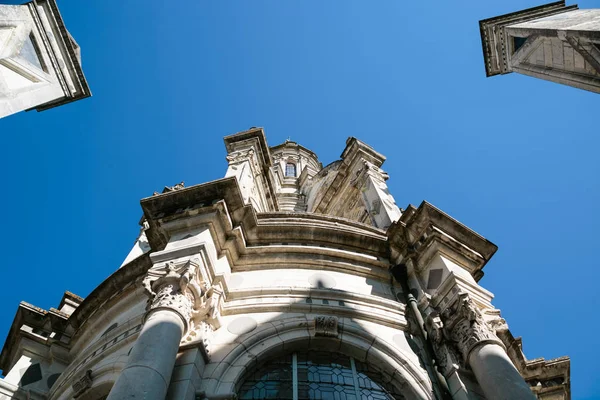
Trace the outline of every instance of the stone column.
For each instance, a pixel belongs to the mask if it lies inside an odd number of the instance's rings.
[[[107,400],[133,399],[154,400],[164,400],[166,395],[182,337],[187,330],[193,308],[193,295],[185,291],[190,275],[176,273],[174,266],[170,265],[167,274],[159,279],[150,277],[150,281],[144,281],[153,296],[142,330],[131,351],[127,364],[119,376],[109,395]]]
[[[502,343],[486,323],[482,314],[466,293],[459,295],[458,300],[442,312],[445,333],[451,342],[455,343],[465,363],[470,366],[479,384],[488,400],[535,400],[533,393],[511,361],[506,352]]]

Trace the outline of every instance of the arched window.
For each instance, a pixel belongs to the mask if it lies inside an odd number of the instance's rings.
[[[319,351],[309,351],[310,352],[288,354],[268,361],[248,374],[245,379],[239,387],[238,394],[238,399],[267,399],[306,400],[310,399],[329,400],[360,400],[364,399],[383,400],[392,400],[404,398],[393,385],[381,382],[390,382],[390,376],[386,377],[366,364],[342,354]]]
[[[296,177],[296,166],[294,163],[288,162],[286,165],[285,176],[288,177]]]

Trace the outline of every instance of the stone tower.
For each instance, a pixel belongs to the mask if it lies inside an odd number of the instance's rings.
[[[227,170],[225,178],[189,187],[181,183],[141,200],[142,215],[140,235],[123,265],[84,299],[67,292],[58,307],[45,310],[21,302],[0,357],[0,366],[7,376],[0,383],[0,399],[98,400],[103,399],[189,400],[202,399],[490,399],[570,399],[569,358],[526,360],[520,338],[514,338],[499,310],[492,305],[493,294],[479,285],[484,266],[497,249],[495,245],[427,202],[401,210],[389,192],[386,173],[381,169],[385,157],[356,138],[349,138],[339,160],[323,167],[314,153],[291,140],[270,148],[261,127],[225,137]]]
[[[37,0],[21,5],[0,5],[0,118],[25,110],[35,109],[41,111],[87,97],[91,95],[81,67],[80,48],[66,29],[55,0]]]
[[[577,5],[565,6],[564,0],[480,21],[480,27],[486,73],[488,77],[500,74],[515,72],[567,85],[594,92],[600,93],[600,9],[579,10]]]

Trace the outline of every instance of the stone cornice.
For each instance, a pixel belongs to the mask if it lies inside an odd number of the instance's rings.
[[[509,46],[505,42],[504,27],[508,25],[545,17],[578,9],[577,5],[566,6],[564,0],[554,2],[535,7],[479,21],[480,32],[486,72],[487,77],[511,72],[508,62],[510,53],[507,54]]]
[[[148,254],[144,254],[116,271],[106,279],[89,294],[69,318],[69,325],[75,331],[80,328],[95,311],[105,302],[110,298],[121,291],[128,285],[145,274],[152,265],[151,261]]]
[[[424,200],[417,209],[410,205],[399,220],[391,225],[387,232],[390,241],[390,245],[399,255],[419,258],[425,256],[432,243],[437,242],[444,246],[459,257],[469,260],[471,264],[469,271],[477,282],[483,275],[482,269],[497,250],[497,246]]]
[[[533,391],[539,394],[547,394],[551,392],[561,393],[565,399],[570,400],[571,396],[570,379],[570,358],[565,356],[549,360],[542,358],[527,360],[522,349],[522,339],[513,336],[509,329],[496,330],[496,335],[500,338],[507,350],[507,353],[515,366],[523,377],[532,388]]]
[[[359,140],[354,137],[349,137],[346,142],[346,147],[342,153],[341,157],[344,161],[344,162],[349,164],[353,162],[357,157],[362,158],[372,163],[378,167],[380,167],[386,159],[386,157],[376,151],[371,147]]]
[[[60,338],[54,339],[49,337],[48,327],[53,331],[63,333],[67,330],[67,322],[68,316],[55,309],[48,311],[25,302],[21,302],[9,331],[0,356],[0,370],[8,371],[16,360],[13,359],[19,348],[19,342],[24,338],[28,338],[38,343],[48,346],[53,343],[60,343]]]
[[[302,244],[358,251],[380,257],[387,257],[387,239],[383,231],[364,224],[330,216],[307,213],[256,213],[252,207],[243,204],[241,194],[235,178],[226,178],[143,199],[141,203],[149,228],[146,232],[152,251],[159,251],[163,249],[168,240],[165,228],[167,224],[172,225],[171,230],[178,229],[177,225],[188,226],[193,222],[187,221],[190,217],[201,219],[203,214],[217,212],[218,219],[210,218],[215,229],[222,230],[229,240],[237,238],[234,248],[228,247],[236,252],[244,252],[245,247],[285,243]],[[235,259],[229,260],[235,265]],[[228,246],[223,242],[223,248]]]
[[[60,51],[70,65],[65,66],[72,80],[76,86],[74,92],[65,93],[65,96],[54,101],[34,107],[37,111],[41,111],[66,104],[75,101],[86,98],[91,96],[91,91],[84,75],[73,39],[67,30],[55,0],[39,0],[36,2],[30,2],[30,8],[36,17],[37,21],[41,20],[36,6],[41,6],[45,8],[47,16],[53,26],[59,34],[57,39],[64,48],[52,50],[56,51]],[[58,70],[56,74],[61,74]],[[43,32],[42,28],[39,32]]]
[[[237,133],[224,137],[224,141],[228,152],[231,151],[234,143],[248,140],[256,139],[259,145],[258,151],[260,164],[266,169],[272,165],[269,147],[267,143],[263,128],[251,128],[251,129]]]

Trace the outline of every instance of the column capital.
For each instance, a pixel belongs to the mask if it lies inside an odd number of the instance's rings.
[[[166,262],[149,270],[143,281],[144,288],[150,297],[146,317],[157,310],[169,310],[175,313],[182,319],[184,326],[183,336],[180,345],[194,345],[198,343],[203,343],[207,358],[209,357],[210,333],[221,326],[221,319],[220,314],[224,299],[224,292],[220,283],[212,285],[201,278],[199,269],[201,261],[197,258],[190,258],[184,262],[177,264],[173,261]]]
[[[481,312],[471,299],[467,293],[460,293],[454,303],[442,311],[441,318],[444,324],[444,329],[445,333],[456,346],[462,355],[465,364],[469,363],[469,355],[475,347],[488,343],[494,343],[499,345],[504,348],[503,344],[488,325],[485,320]]]
[[[454,372],[460,369],[461,361],[460,356],[452,345],[444,329],[444,325],[438,313],[433,311],[426,319],[425,327],[430,338],[435,355],[436,364],[439,370],[445,377],[449,377]]]

